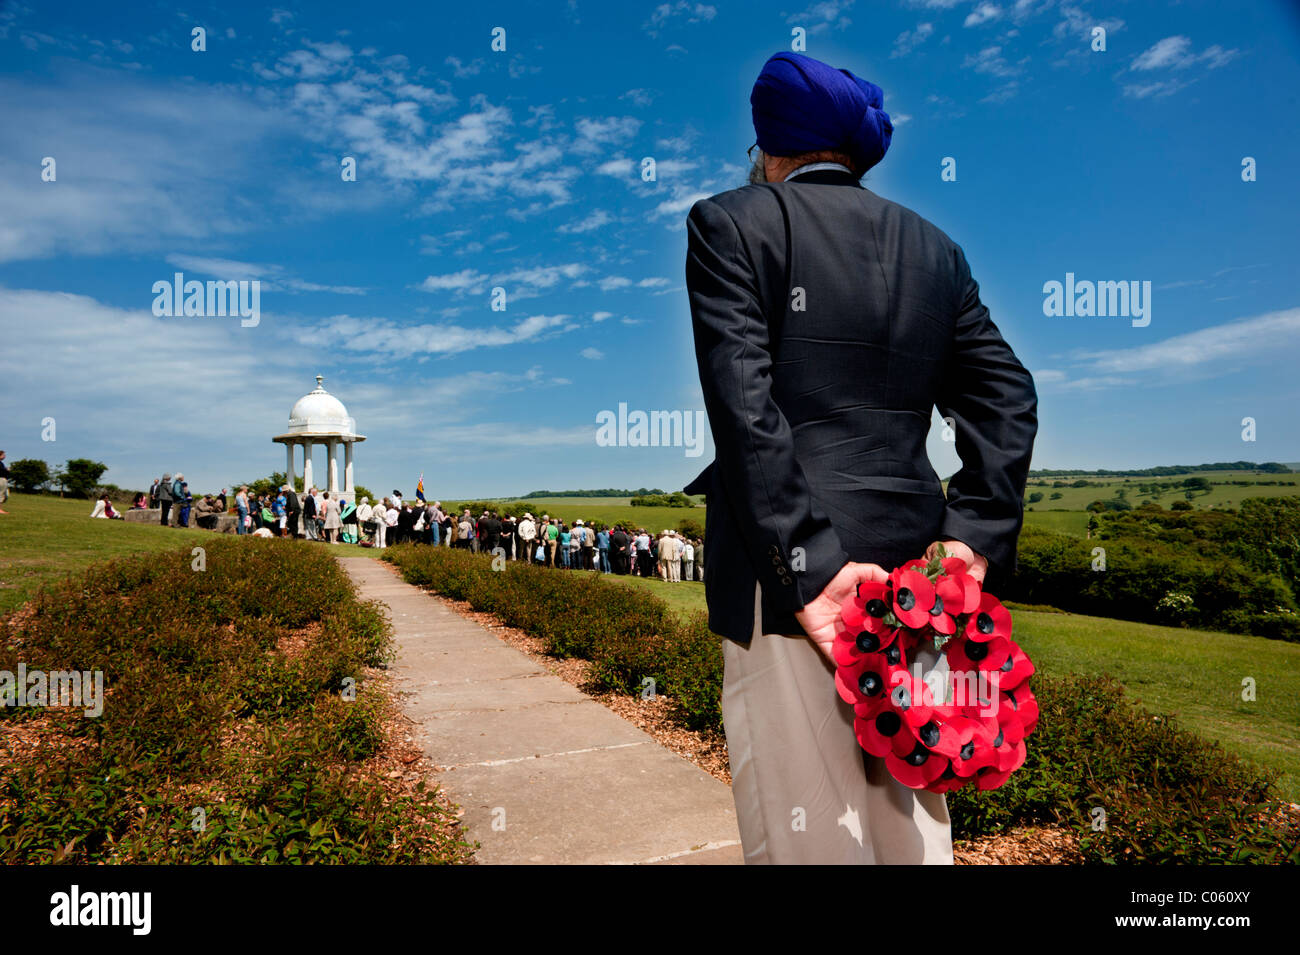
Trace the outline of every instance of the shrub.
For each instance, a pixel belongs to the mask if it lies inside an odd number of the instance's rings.
[[[0,762],[0,862],[155,863],[238,862],[418,862],[459,860],[467,848],[440,829],[419,823],[445,817],[433,795],[391,796],[381,781],[363,773],[361,764],[382,746],[386,695],[363,682],[364,668],[381,664],[391,652],[390,630],[376,604],[359,601],[354,587],[332,556],[304,544],[220,537],[207,544],[206,572],[191,571],[189,548],[110,562],[38,593],[21,613],[8,618],[0,668],[13,671],[21,660],[31,669],[103,670],[106,695],[102,717],[86,719],[79,710],[0,707],[0,719],[28,720],[42,747]],[[345,675],[359,681],[355,702],[344,702],[338,693]],[[196,807],[207,815],[200,832],[192,827]]]

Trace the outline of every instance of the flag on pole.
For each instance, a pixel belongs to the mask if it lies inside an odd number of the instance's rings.
[[[417,485],[416,494],[417,499],[421,502],[425,502],[426,501],[424,493],[423,475],[422,473]]]

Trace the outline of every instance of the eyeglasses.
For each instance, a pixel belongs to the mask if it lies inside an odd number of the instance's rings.
[[[753,158],[752,153],[758,146],[757,142],[747,150],[747,156],[751,161]]]

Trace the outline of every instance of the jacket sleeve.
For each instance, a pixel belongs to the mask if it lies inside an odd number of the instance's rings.
[[[686,277],[700,380],[716,448],[716,463],[728,492],[727,499],[768,605],[776,611],[796,611],[815,598],[849,558],[828,519],[814,503],[807,479],[796,457],[791,427],[772,397],[772,358],[769,348],[768,316],[763,313],[754,266],[731,216],[716,202],[701,199],[688,215],[688,247]]]
[[[949,482],[941,539],[961,540],[989,562],[989,583],[996,586],[1015,571],[1017,539],[1023,522],[1023,498],[1037,426],[1037,397],[1033,379],[1005,341],[979,298],[979,290],[960,247],[954,251],[960,301],[952,351],[937,406],[942,416],[952,419],[956,451],[963,465]]]

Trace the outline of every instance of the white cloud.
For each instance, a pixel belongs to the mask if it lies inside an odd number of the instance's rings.
[[[804,26],[811,35],[819,35],[831,29],[842,30],[850,26],[852,22],[845,13],[853,6],[854,0],[819,0],[800,12],[789,15],[786,20],[787,24],[794,26]]]
[[[979,73],[1002,77],[1007,77],[1017,75],[1021,72],[1021,66],[1009,63],[1002,55],[1002,46],[992,45],[981,49],[978,54],[971,54],[966,56],[963,62],[964,67],[973,69]]]
[[[1134,58],[1130,66],[1132,71],[1146,71],[1164,69],[1183,70],[1202,62],[1212,69],[1219,68],[1239,55],[1237,49],[1225,50],[1219,45],[1210,46],[1199,54],[1193,52],[1190,38],[1179,35],[1164,38]]]
[[[963,26],[968,28],[978,26],[991,21],[999,19],[1002,15],[1002,9],[995,4],[988,2],[982,2],[977,4],[970,14],[965,18]]]
[[[1209,378],[1239,371],[1248,366],[1280,361],[1289,367],[1294,364],[1300,337],[1300,308],[1290,308],[1175,335],[1160,341],[1125,348],[1080,352],[1072,356],[1086,374],[1069,382],[1071,387],[1091,387],[1121,381],[1157,382],[1190,378]]]
[[[688,2],[688,0],[676,0],[676,2],[659,4],[654,8],[649,19],[642,27],[651,37],[657,37],[664,28],[677,22],[692,24],[711,21],[717,14],[716,8],[707,4]]]
[[[559,227],[557,231],[568,234],[580,234],[596,230],[613,221],[613,217],[603,210],[596,209],[583,218]]]
[[[933,34],[934,28],[932,23],[924,22],[918,24],[914,30],[901,32],[895,40],[891,58],[895,58],[905,56],[914,50]]]
[[[586,347],[579,354],[584,358],[592,360],[600,360],[605,357],[603,352],[593,347]]]
[[[288,274],[282,266],[247,263],[228,259],[180,254],[172,254],[165,257],[168,263],[181,269],[226,281],[260,280],[262,292],[282,291],[293,292],[328,292],[336,294],[364,295],[367,291],[362,287],[327,285],[305,281]]]

